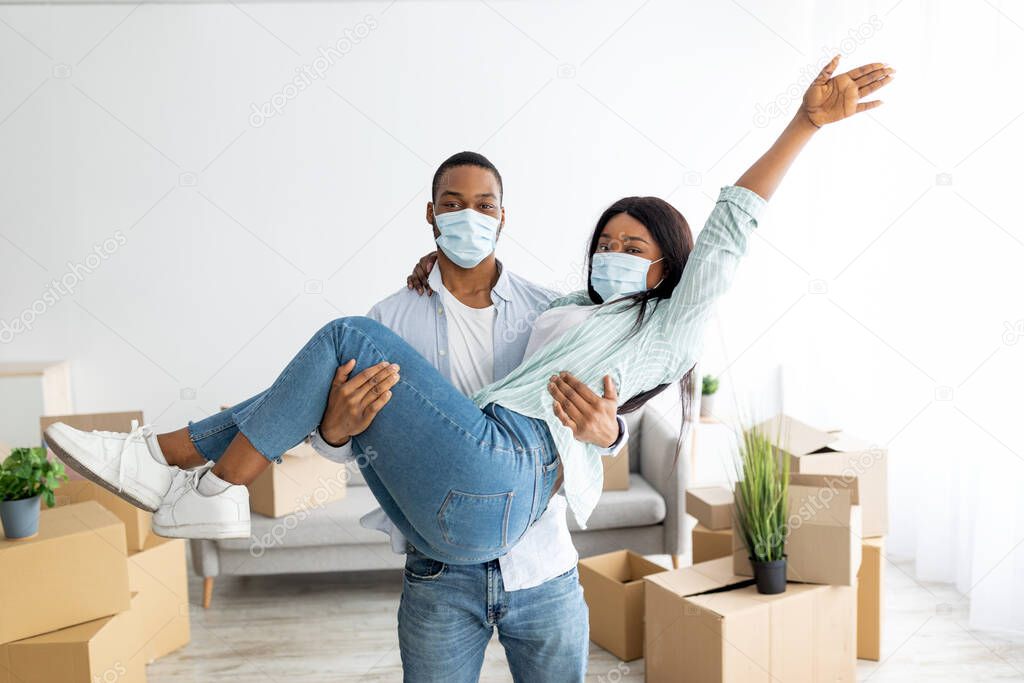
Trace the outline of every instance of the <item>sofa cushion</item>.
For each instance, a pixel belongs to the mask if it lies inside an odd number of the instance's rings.
[[[660,524],[666,517],[666,506],[663,498],[649,483],[636,473],[631,473],[629,488],[621,491],[611,490],[603,492],[597,505],[587,523],[587,530],[593,530],[632,527],[640,527]],[[572,532],[580,530],[572,514],[568,514],[569,527]]]
[[[378,531],[359,526],[359,519],[378,505],[367,486],[348,487],[344,499],[320,507],[298,512],[279,518],[271,518],[255,513],[251,514],[252,538],[217,541],[221,547],[238,550],[270,549],[280,547],[302,547],[328,545],[381,544],[383,552],[391,552],[387,546],[388,536]]]

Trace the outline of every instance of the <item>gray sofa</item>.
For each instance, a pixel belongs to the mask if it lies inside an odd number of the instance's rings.
[[[204,606],[209,607],[215,577],[222,575],[256,575],[397,568],[404,566],[404,556],[392,552],[385,534],[359,526],[360,517],[377,505],[356,467],[352,464],[345,498],[320,508],[276,519],[252,514],[252,539],[212,541],[192,540],[191,551],[195,573],[204,578]],[[604,492],[584,531],[579,529],[569,513],[571,535],[581,557],[621,549],[630,549],[642,554],[669,554],[675,563],[689,548],[689,536],[686,532],[684,494],[690,469],[688,448],[690,424],[680,441],[678,415],[665,416],[651,405],[625,417],[629,426],[630,489]]]

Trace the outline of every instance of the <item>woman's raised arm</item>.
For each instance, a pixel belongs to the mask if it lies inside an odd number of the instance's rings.
[[[770,149],[747,170],[735,184],[753,191],[766,200],[772,196],[791,164],[813,134],[823,126],[882,105],[880,100],[860,101],[865,97],[889,83],[893,77],[894,69],[883,63],[868,64],[835,76],[833,74],[841,56],[836,55],[822,70],[806,91],[800,107],[795,116]]]

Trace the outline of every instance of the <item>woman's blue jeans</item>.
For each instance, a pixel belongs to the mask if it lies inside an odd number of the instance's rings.
[[[435,559],[452,564],[477,564],[504,555],[546,508],[557,474],[559,457],[544,421],[527,417],[491,403],[482,410],[458,390],[399,336],[370,318],[350,317],[335,320],[320,329],[290,362],[269,389],[225,411],[188,425],[189,434],[198,451],[209,460],[218,460],[237,433],[241,432],[262,455],[273,461],[307,437],[320,424],[337,367],[354,358],[357,362],[351,376],[384,360],[400,365],[400,381],[392,390],[392,397],[365,432],[353,438],[353,447],[367,484],[384,510],[414,546]]]

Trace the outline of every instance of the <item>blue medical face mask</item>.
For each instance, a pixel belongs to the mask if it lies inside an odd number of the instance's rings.
[[[596,252],[593,256],[591,266],[591,285],[605,303],[647,290],[647,277],[650,266],[664,259],[664,257],[653,262],[640,256],[618,252]]]
[[[473,268],[494,251],[500,225],[499,219],[468,208],[463,210],[439,214],[435,214],[435,224],[440,233],[436,241],[437,245],[451,261],[463,268]]]

